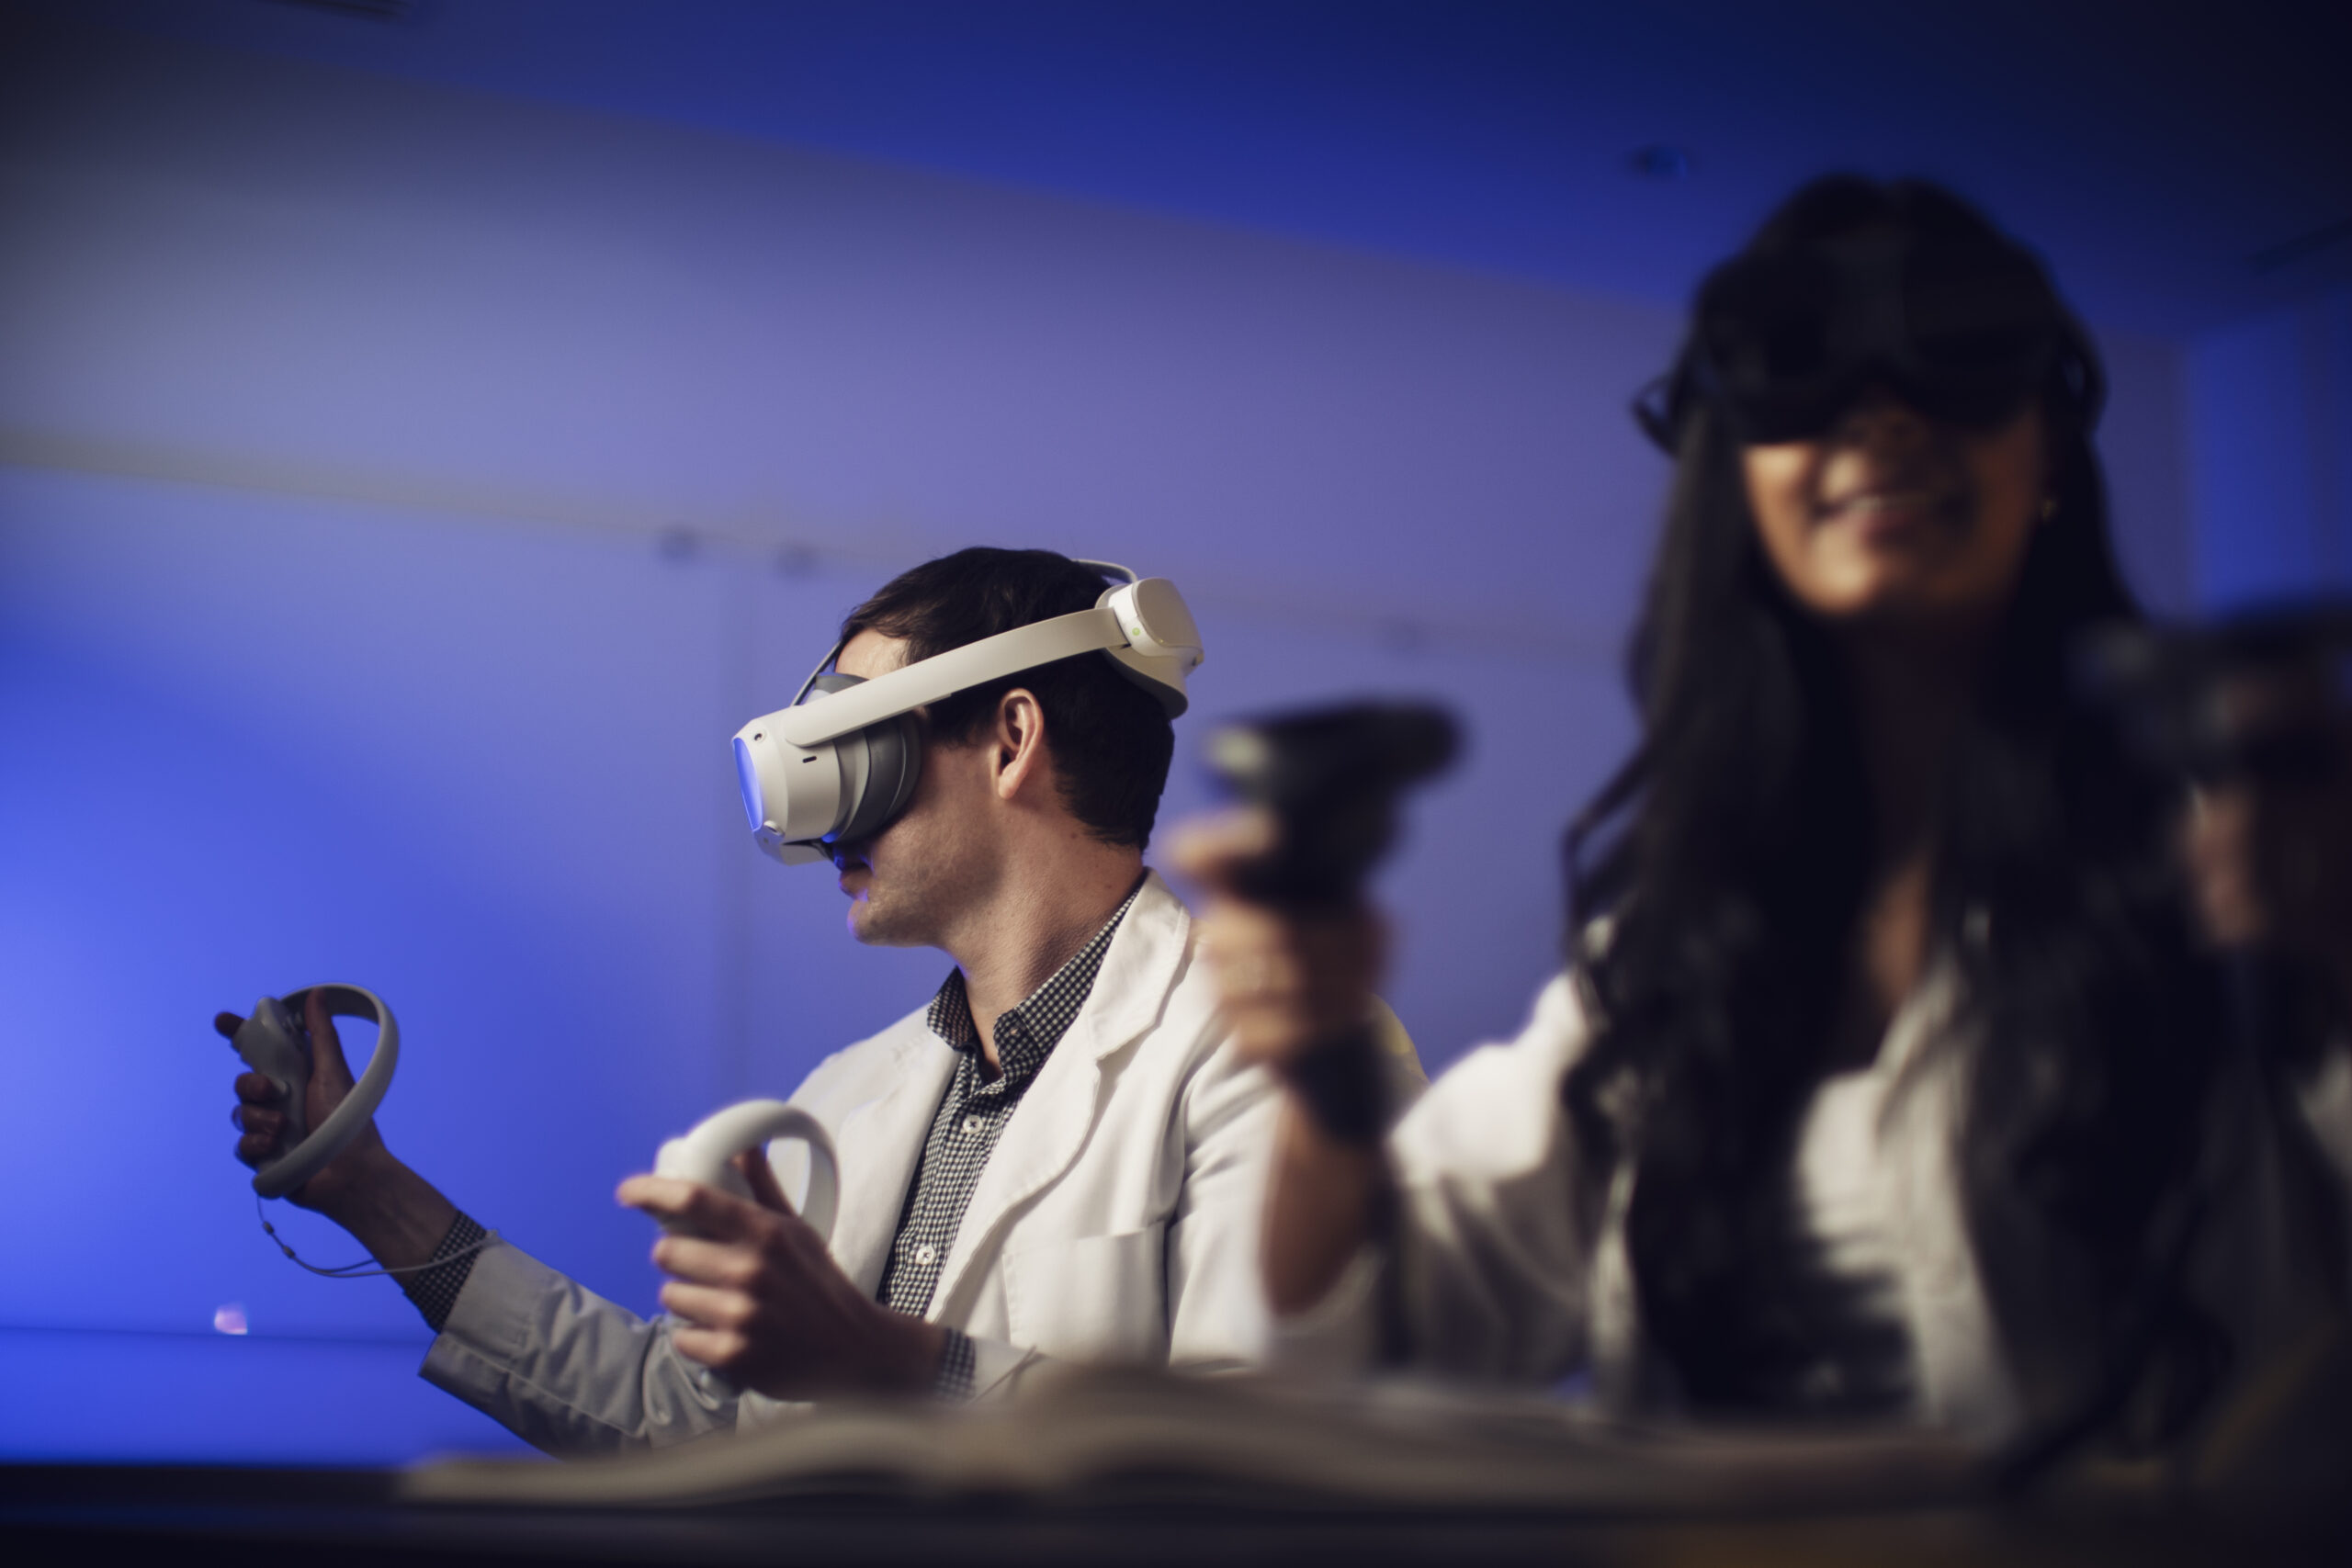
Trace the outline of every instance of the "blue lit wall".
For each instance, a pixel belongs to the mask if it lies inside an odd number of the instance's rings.
[[[17,1030],[0,1114],[0,1456],[385,1461],[507,1439],[412,1376],[425,1333],[389,1282],[315,1280],[262,1240],[226,1119],[234,1059],[206,1023],[214,1010],[326,977],[372,985],[400,1010],[408,1053],[381,1120],[389,1143],[486,1223],[620,1302],[650,1303],[650,1229],[609,1193],[663,1138],[730,1097],[786,1090],[819,1056],[921,1002],[946,961],[851,946],[829,877],[765,863],[743,834],[725,738],[790,692],[845,609],[896,569],[967,542],[1038,543],[1175,576],[1193,598],[1212,650],[1180,747],[1222,714],[1373,688],[1441,694],[1471,722],[1470,763],[1429,797],[1387,887],[1401,931],[1392,997],[1434,1066],[1515,1023],[1555,951],[1557,828],[1629,740],[1614,657],[1645,565],[1662,469],[1623,414],[1674,335],[1667,309],[709,134],[123,36],[58,43],[7,62],[0,213],[0,1011]],[[2211,559],[2192,532],[2180,348],[2110,334],[2119,390],[2108,436],[2130,561],[2153,599],[2179,608]],[[311,1257],[345,1261],[353,1245],[303,1215],[280,1224]],[[1181,763],[1168,815],[1199,804],[1198,779]],[[232,1303],[251,1332],[213,1329]]]
[[[2196,571],[2200,600],[2218,608],[2324,592],[2352,593],[2352,289],[2344,289],[2205,334],[2190,347],[2187,378],[2191,405],[2194,503],[2198,519]]]

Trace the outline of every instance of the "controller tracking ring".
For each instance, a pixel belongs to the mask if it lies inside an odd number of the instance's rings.
[[[329,1016],[372,1019],[379,1033],[368,1062],[353,1089],[321,1124],[286,1154],[256,1170],[251,1185],[259,1198],[281,1198],[302,1185],[345,1148],[370,1120],[385,1096],[398,1065],[399,1032],[393,1013],[379,996],[362,987],[328,983],[288,993],[279,1005],[293,1021],[303,1017],[303,1003],[311,991],[320,992]],[[273,1079],[298,1113],[310,1075],[300,1046],[270,1019],[268,1008],[257,1006],[231,1043],[250,1066]]]

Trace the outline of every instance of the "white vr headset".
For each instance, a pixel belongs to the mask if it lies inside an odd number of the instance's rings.
[[[921,771],[921,732],[912,710],[977,686],[1080,654],[1101,652],[1176,717],[1188,706],[1185,678],[1204,658],[1198,629],[1178,590],[1167,579],[1140,579],[1127,567],[1081,560],[1077,564],[1126,580],[1104,591],[1094,608],[1033,623],[937,655],[869,680],[828,671],[843,646],[837,641],[786,706],[746,724],[732,739],[745,812],[762,850],[786,864],[830,861],[831,845],[868,838],[887,825],[910,800]]]

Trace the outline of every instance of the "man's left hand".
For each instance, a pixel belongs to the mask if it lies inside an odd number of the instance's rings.
[[[618,1188],[617,1201],[694,1234],[665,1234],[653,1247],[652,1260],[673,1278],[661,1291],[662,1304],[683,1322],[673,1339],[680,1353],[723,1373],[737,1385],[781,1399],[806,1399],[848,1393],[922,1393],[931,1388],[944,1349],[945,1333],[936,1325],[894,1313],[859,1291],[833,1262],[823,1242],[786,1201],[763,1151],[754,1149],[736,1157],[756,1200],[749,1201],[696,1183],[650,1174],[632,1177]]]

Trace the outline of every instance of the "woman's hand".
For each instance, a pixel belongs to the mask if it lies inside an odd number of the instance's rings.
[[[1374,911],[1360,904],[1329,911],[1284,910],[1246,901],[1235,892],[1235,874],[1274,846],[1276,828],[1272,815],[1261,809],[1245,808],[1192,820],[1178,829],[1170,850],[1170,864],[1211,894],[1199,920],[1203,948],[1217,976],[1226,1016],[1244,1056],[1281,1071],[1313,1046],[1362,1026],[1371,1009],[1373,989],[1385,960],[1385,931]]]
[[[1211,894],[1200,919],[1203,947],[1217,976],[1227,1018],[1242,1055],[1272,1069],[1287,1089],[1261,1240],[1261,1271],[1270,1305],[1283,1316],[1306,1312],[1325,1297],[1374,1233],[1388,1178],[1380,1146],[1332,1135],[1293,1075],[1314,1048],[1361,1031],[1372,1010],[1373,987],[1385,957],[1385,931],[1374,912],[1360,904],[1327,912],[1283,910],[1247,901],[1236,894],[1235,874],[1274,846],[1276,825],[1270,813],[1253,807],[1193,820],[1173,836],[1170,863]]]

